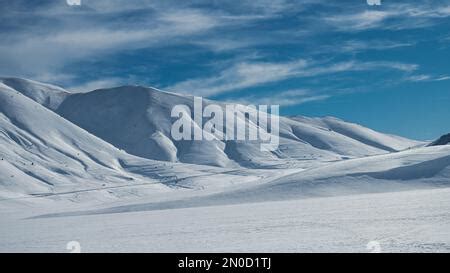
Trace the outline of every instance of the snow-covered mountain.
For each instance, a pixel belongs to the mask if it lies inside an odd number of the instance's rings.
[[[51,101],[51,97],[55,94],[59,97],[59,89],[22,80],[19,86],[23,87],[31,84],[32,88],[22,89],[18,91],[0,82],[0,196],[6,196],[20,194],[41,196],[57,192],[62,193],[88,192],[92,189],[96,191],[95,198],[109,198],[118,192],[107,192],[124,186],[128,187],[119,194],[123,196],[130,196],[165,191],[174,186],[180,181],[186,184],[190,182],[193,176],[198,184],[205,178],[221,177],[224,183],[236,180],[245,181],[255,179],[260,177],[251,173],[234,173],[224,177],[221,173],[229,170],[209,167],[200,165],[180,164],[150,160],[128,154],[114,146],[79,127],[33,100],[45,103]],[[140,186],[139,190],[135,189]]]
[[[188,105],[193,113],[193,97],[175,94],[138,86],[127,86],[76,94],[70,94],[62,88],[21,79],[3,79],[3,83],[41,104],[94,135],[131,154],[144,158],[167,161],[209,165],[223,167],[234,167],[238,166],[258,168],[280,166],[318,161],[325,162],[398,151],[419,145],[418,142],[394,136],[382,134],[361,126],[349,123],[333,118],[316,119],[300,117],[290,118],[280,117],[280,145],[278,150],[273,152],[260,151],[258,142],[228,141],[173,141],[170,131],[173,120],[170,115],[172,107],[179,104]],[[206,104],[218,102],[206,101]],[[226,104],[219,104],[225,109]],[[203,126],[192,122],[195,126]],[[246,122],[238,119],[237,122]]]
[[[48,84],[26,79],[6,77],[0,77],[0,82],[14,90],[21,93],[42,105],[52,110],[57,109],[62,102],[71,94],[62,88],[54,85]]]
[[[126,86],[117,88],[97,90],[92,92],[73,95],[67,98],[56,111],[64,117],[95,135],[132,154],[142,157],[166,161],[213,165],[223,167],[234,167],[238,165],[246,167],[263,167],[284,164],[288,161],[297,160],[312,160],[329,161],[338,160],[344,157],[359,157],[401,150],[420,144],[417,142],[377,133],[364,127],[360,127],[340,121],[325,123],[330,120],[325,119],[321,125],[314,120],[280,118],[280,143],[279,150],[272,152],[261,152],[257,142],[216,141],[174,141],[171,136],[170,131],[173,120],[170,115],[173,106],[181,104],[189,106],[193,113],[193,97],[162,92],[155,89],[133,86]],[[203,127],[203,124],[197,124],[191,120],[194,125]],[[205,105],[217,102],[206,101]],[[225,105],[221,104],[223,108],[225,113]],[[237,122],[246,122],[238,119]]]
[[[74,94],[55,86],[17,78],[0,78],[0,137],[1,157],[0,174],[2,194],[32,194],[42,196],[58,193],[74,193],[96,191],[95,198],[100,199],[120,196],[143,195],[169,190],[174,187],[192,189],[215,189],[219,192],[229,186],[262,184],[257,187],[297,184],[304,190],[306,185],[325,185],[311,181],[340,180],[351,180],[358,176],[354,173],[385,181],[385,175],[375,173],[381,171],[394,176],[391,180],[414,180],[441,175],[441,170],[447,170],[449,150],[443,148],[434,150],[425,143],[380,133],[356,124],[350,123],[334,118],[280,117],[280,147],[274,152],[261,151],[258,141],[175,141],[169,133],[173,119],[169,115],[173,105],[183,104],[193,109],[193,97],[160,91],[156,89],[137,86],[125,86]],[[206,100],[205,104],[216,103],[225,109],[225,104]],[[296,192],[286,188],[286,194]]]
[[[445,145],[450,144],[450,134],[447,134],[440,137],[440,138],[433,142],[428,145],[430,146],[434,146]]]
[[[127,86],[74,94],[55,86],[17,78],[0,78],[0,251],[64,251],[68,240],[79,239],[85,251],[172,251],[227,250],[270,251],[361,250],[370,240],[382,238],[383,249],[404,251],[447,250],[449,239],[448,203],[450,180],[450,144],[436,146],[382,133],[334,118],[280,117],[280,147],[274,152],[261,152],[259,142],[225,141],[175,141],[170,135],[170,109],[178,103],[193,108],[193,98],[138,86]]]
[[[260,185],[254,185],[221,194],[217,197],[209,198],[217,200],[223,199],[229,202],[242,202],[296,199],[316,197],[324,197],[372,193],[395,192],[409,190],[440,188],[450,188],[450,146],[446,146],[424,147],[396,153],[379,155],[337,162],[284,176]],[[252,192],[251,197],[247,192]]]

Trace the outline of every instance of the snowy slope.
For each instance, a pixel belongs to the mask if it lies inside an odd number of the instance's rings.
[[[193,107],[192,97],[169,93],[150,88],[130,86],[99,90],[81,94],[72,94],[58,87],[16,78],[1,78],[0,86],[0,251],[66,251],[66,242],[80,239],[83,251],[317,251],[366,251],[367,242],[377,239],[387,251],[447,251],[449,246],[448,218],[450,175],[450,145],[427,147],[423,143],[381,133],[334,118],[280,117],[280,148],[273,152],[261,152],[258,142],[220,141],[174,141],[170,136],[170,111],[175,104],[184,104]]]
[[[233,192],[227,192],[211,198],[215,200],[227,200],[224,202],[247,202],[271,200],[279,200],[359,194],[411,190],[429,188],[450,188],[450,146],[446,146],[425,147],[394,153],[354,159],[332,163],[281,177],[264,184],[240,188]]]
[[[172,120],[169,113],[174,105],[183,104],[193,109],[193,98],[143,87],[131,86],[97,90],[80,94],[71,94],[60,88],[21,79],[3,79],[0,88],[1,101],[0,108],[0,140],[2,161],[0,166],[3,192],[29,194],[55,194],[99,190],[99,198],[114,196],[146,195],[175,188],[199,189],[213,189],[226,192],[236,190],[248,195],[248,189],[257,186],[252,195],[265,198],[262,192],[271,191],[274,187],[282,191],[278,196],[272,193],[270,198],[284,198],[290,195],[294,196],[309,189],[304,185],[312,185],[311,194],[321,194],[317,189],[327,188],[330,193],[347,194],[354,187],[361,192],[372,191],[367,185],[382,188],[375,184],[365,183],[372,180],[393,181],[388,188],[402,180],[421,181],[428,178],[441,182],[446,179],[447,162],[448,148],[419,148],[423,143],[381,133],[333,118],[280,117],[280,148],[273,152],[261,152],[259,142],[220,141],[174,141],[170,135]],[[346,181],[342,191],[339,183],[326,184],[322,181]],[[357,184],[348,188],[352,180]],[[217,103],[205,100],[206,104]]]
[[[304,123],[313,124],[353,139],[357,141],[388,152],[392,152],[399,151],[422,145],[424,144],[418,141],[414,141],[401,137],[393,135],[383,134],[357,124],[346,122],[334,117],[315,118],[301,117],[298,116],[291,118]]]
[[[192,187],[201,186],[205,178],[216,179],[222,182],[212,186],[224,186],[228,183],[247,182],[261,177],[250,172],[223,174],[231,171],[227,169],[219,169],[198,165],[174,164],[145,159],[130,155],[80,128],[29,98],[5,85],[0,82],[0,196],[30,195],[43,196],[50,196],[62,193],[71,193],[70,198],[77,199],[82,192],[93,192],[86,195],[100,200],[104,199],[132,197],[168,191],[179,184],[188,185]]]
[[[122,153],[107,143],[89,134],[37,103],[8,87],[0,84],[0,143],[2,160],[0,165],[1,187],[8,190],[26,194],[62,190],[75,186],[80,189],[93,186],[98,188],[103,183],[109,183],[113,184],[133,180],[121,167],[118,160]]]
[[[382,134],[363,127],[341,121],[327,126],[312,119],[292,119],[280,117],[280,145],[278,150],[273,152],[260,151],[260,143],[256,141],[224,141],[217,139],[213,141],[174,141],[169,132],[174,119],[169,116],[173,106],[181,104],[189,107],[193,114],[193,97],[164,92],[155,89],[136,86],[126,86],[116,88],[98,90],[81,94],[74,94],[67,98],[56,111],[62,116],[95,135],[132,154],[145,158],[168,161],[210,165],[222,167],[273,168],[300,166],[308,166],[313,162],[325,162],[397,151],[419,145],[419,142]],[[225,110],[225,104],[205,100],[205,106],[212,103],[219,104]],[[193,126],[204,127],[191,119]],[[244,123],[249,121],[237,118],[237,123]]]
[[[0,81],[12,88],[55,112],[96,136],[129,153],[144,158],[167,161],[209,165],[222,167],[275,168],[308,167],[318,162],[326,162],[397,151],[423,144],[418,142],[394,136],[382,134],[355,124],[348,123],[334,118],[315,119],[302,117],[288,118],[280,117],[280,145],[278,150],[273,152],[260,152],[260,143],[256,141],[223,141],[219,140],[209,141],[174,141],[169,133],[174,119],[170,117],[170,112],[174,105],[180,104],[187,105],[193,113],[193,97],[164,92],[156,89],[137,86],[126,86],[115,88],[98,90],[80,94],[72,94],[58,87],[18,78],[1,78]],[[225,104],[204,100],[205,106],[211,103],[219,104],[225,109]],[[237,119],[237,123],[246,123],[245,119]],[[201,126],[192,120],[193,126]]]
[[[53,110],[57,108],[64,100],[64,99],[71,94],[62,88],[52,85],[38,82],[26,79],[7,77],[0,77],[0,82],[9,87],[19,92],[46,107]]]
[[[225,147],[223,143],[202,141],[200,150],[196,142],[180,142],[176,143],[171,140],[170,131],[172,122],[170,114],[173,105],[189,103],[191,98],[160,92],[154,89],[129,86],[103,90],[98,90],[84,94],[76,94],[66,99],[56,112],[95,135],[128,152],[141,157],[174,162],[179,160],[186,163],[204,164],[225,167],[236,167],[223,151]]]
[[[266,181],[252,182],[225,189],[221,192],[194,196],[186,196],[162,202],[143,202],[136,204],[128,204],[100,209],[65,212],[47,215],[44,217],[91,215],[113,213],[148,211],[179,208],[228,205],[232,204],[253,203],[316,198],[392,192],[410,191],[430,189],[448,189],[450,185],[450,146],[442,146],[440,147],[426,147],[392,154],[380,155],[331,163],[323,166],[276,177]]]

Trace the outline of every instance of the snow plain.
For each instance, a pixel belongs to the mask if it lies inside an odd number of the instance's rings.
[[[307,199],[286,201],[251,203],[244,204],[106,214],[32,219],[26,217],[34,213],[8,214],[1,213],[0,232],[0,248],[2,252],[70,252],[65,248],[69,241],[79,241],[82,252],[292,252],[372,252],[366,247],[371,241],[378,241],[381,252],[450,252],[450,189],[429,190],[409,191]],[[22,207],[22,213],[30,208]]]
[[[130,252],[139,251],[190,252],[197,251],[278,252],[283,251],[330,252],[367,252],[367,242],[377,241],[384,252],[448,252],[450,248],[450,145],[430,146],[425,143],[385,134],[334,118],[280,117],[280,149],[273,152],[260,152],[258,144],[227,141],[175,142],[170,136],[170,108],[182,102],[192,108],[192,97],[169,93],[150,88],[130,86],[98,90],[81,94],[72,94],[59,87],[18,78],[0,78],[0,246],[0,252],[67,252],[66,245],[69,241],[79,241],[84,252]]]

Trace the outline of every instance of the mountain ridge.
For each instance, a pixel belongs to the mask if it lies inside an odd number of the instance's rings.
[[[100,89],[85,93],[70,93],[61,88],[25,80],[16,79],[6,85],[3,78],[0,82],[0,156],[0,194],[1,198],[34,197],[81,203],[102,203],[115,200],[134,199],[141,196],[154,202],[179,196],[202,195],[207,197],[195,202],[213,204],[213,195],[225,202],[293,198],[375,192],[382,190],[390,191],[447,185],[450,164],[448,147],[426,147],[425,143],[385,134],[332,117],[318,118],[280,116],[280,145],[278,151],[262,152],[258,142],[234,141],[176,141],[170,137],[170,111],[175,104],[184,104],[192,110],[194,97],[138,86],[128,86]],[[224,108],[224,103],[205,100],[205,105],[215,103]]]
[[[450,133],[448,134],[446,134],[442,136],[438,139],[429,144],[429,146],[434,146],[445,145],[450,144]]]
[[[280,142],[279,149],[272,153],[259,151],[259,143],[214,140],[210,141],[174,141],[169,132],[174,119],[170,117],[170,112],[174,105],[180,104],[187,105],[193,113],[193,96],[176,94],[149,87],[129,85],[111,88],[105,88],[82,93],[70,93],[59,87],[17,78],[9,79],[1,78],[1,81],[19,89],[21,93],[53,111],[71,122],[117,147],[137,156],[157,160],[209,165],[223,167],[239,167],[264,168],[286,164],[297,164],[301,161],[306,164],[307,160],[330,161],[398,151],[423,144],[420,142],[383,134],[361,126],[334,118],[280,117]],[[204,99],[204,105],[217,104],[225,111],[225,103]],[[191,118],[192,125],[202,128],[204,124],[198,124]],[[246,120],[237,120],[238,123]]]

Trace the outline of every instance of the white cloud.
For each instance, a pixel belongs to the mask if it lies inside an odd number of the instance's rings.
[[[44,81],[73,82],[67,67],[76,62],[92,59],[102,61],[119,52],[145,48],[154,48],[157,56],[158,49],[170,45],[196,45],[214,53],[226,55],[226,61],[231,61],[243,52],[247,54],[267,54],[267,60],[277,53],[273,50],[261,50],[257,46],[280,43],[292,45],[317,44],[314,35],[329,32],[331,27],[321,28],[311,24],[318,20],[343,31],[357,31],[375,28],[401,27],[408,25],[414,27],[450,16],[449,5],[440,4],[426,6],[422,4],[394,4],[384,5],[376,10],[366,8],[362,10],[356,8],[342,9],[334,7],[340,6],[324,0],[305,0],[300,3],[287,0],[244,0],[232,3],[192,1],[104,0],[84,0],[81,9],[69,7],[63,2],[53,1],[44,6],[36,5],[21,13],[1,14],[3,21],[21,25],[19,17],[14,19],[13,15],[24,14],[36,23],[3,33],[0,42],[0,73],[36,78]],[[297,77],[307,77],[349,71],[372,70],[384,68],[410,72],[418,69],[415,65],[392,62],[344,62],[323,64],[302,60],[282,62],[258,62],[241,60],[209,77],[189,79],[170,86],[170,89],[208,95],[223,93]],[[380,50],[408,46],[413,44],[378,40],[360,41],[355,38],[335,47],[332,53],[353,52],[373,49]],[[278,20],[273,26],[269,20],[260,27],[259,22],[269,19],[285,18],[285,15],[294,15],[301,21],[302,25],[288,25]],[[307,11],[310,4],[332,7],[319,12],[316,18],[302,12]],[[17,5],[9,1],[7,7]],[[393,23],[389,19],[402,19]],[[415,19],[414,23],[403,19]]]
[[[292,90],[278,91],[272,92],[263,96],[259,96],[255,95],[243,97],[238,99],[238,101],[244,104],[259,105],[271,105],[290,106],[303,104],[309,102],[325,100],[329,98],[329,95],[319,94],[315,94],[311,91],[306,89],[290,89]]]
[[[374,70],[378,69],[383,68],[394,70],[397,70],[405,72],[411,72],[417,70],[419,67],[419,65],[415,64],[397,62],[383,61],[374,61],[372,62],[362,62],[355,65],[357,67],[359,67],[355,70]]]
[[[35,26],[32,25],[22,31],[3,33],[0,42],[0,58],[2,62],[0,69],[0,74],[10,73],[35,77],[43,73],[56,74],[64,65],[91,57],[100,58],[106,55],[127,50],[133,50],[143,48],[158,47],[166,45],[185,44],[190,40],[201,40],[194,38],[206,34],[213,29],[233,25],[243,20],[252,20],[244,16],[238,16],[234,18],[224,18],[227,16],[206,10],[189,8],[181,9],[171,7],[164,10],[153,10],[145,19],[137,20],[118,20],[118,23],[105,21],[96,17],[83,14],[67,15],[67,11],[58,6],[47,15],[42,11],[30,12],[30,16],[45,16],[59,22],[55,24],[43,24]],[[103,0],[94,7],[108,5]],[[119,11],[110,6],[110,10]],[[42,12],[43,14],[35,15]]]
[[[405,72],[410,72],[417,69],[419,65],[394,62],[367,62],[351,61],[335,63],[317,63],[310,61],[300,59],[295,61],[274,63],[275,62],[247,62],[237,63],[219,72],[217,76],[202,78],[191,79],[180,82],[172,86],[166,87],[167,90],[186,93],[191,93],[203,96],[211,96],[234,91],[241,89],[258,86],[269,83],[281,81],[290,78],[294,78],[311,77],[329,74],[352,71],[363,71],[383,69],[397,70]]]
[[[450,5],[446,4],[438,3],[427,4],[422,2],[410,2],[412,3],[400,4],[393,3],[382,5],[380,10],[350,10],[349,12],[330,15],[326,14],[322,19],[328,22],[330,26],[342,31],[347,32],[360,31],[377,28],[382,29],[389,29],[396,30],[429,27],[437,23],[439,19],[445,18],[450,16]]]
[[[450,80],[450,76],[444,75],[438,76],[434,76],[426,74],[420,74],[418,75],[413,75],[406,78],[407,81],[418,82],[430,82],[443,81]]]
[[[263,62],[253,63],[245,62],[236,64],[231,67],[220,72],[219,75],[208,78],[206,78],[187,80],[170,87],[165,89],[181,92],[186,92],[204,96],[208,96],[231,91],[248,87],[255,86],[265,83],[273,82],[288,78],[298,72],[301,68],[305,68],[308,63],[304,60],[297,60],[297,61],[282,63],[277,63]]]
[[[374,50],[384,50],[412,46],[416,44],[412,42],[397,42],[386,40],[347,40],[340,44],[334,45],[333,47],[329,46],[321,48],[321,51],[332,51],[354,53],[363,51]]]
[[[351,14],[342,14],[329,16],[324,20],[328,21],[330,25],[334,26],[340,30],[345,31],[356,31],[368,29],[373,28],[380,26],[381,22],[392,15],[392,13],[387,11],[380,11],[367,10]]]
[[[441,76],[439,77],[438,77],[434,80],[437,81],[441,81],[450,80],[450,76]]]

